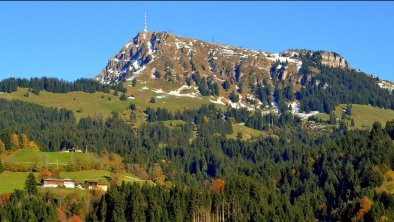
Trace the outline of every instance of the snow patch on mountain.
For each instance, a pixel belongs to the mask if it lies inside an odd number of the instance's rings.
[[[213,103],[221,105],[227,105],[221,100],[225,99],[223,97],[219,97],[215,100],[209,99],[210,102]]]
[[[161,94],[163,96],[169,95],[179,97],[186,97],[202,99],[199,95],[197,87],[190,86],[184,85],[179,88],[175,90],[171,90],[170,92],[166,92],[161,89],[153,89],[152,91],[157,94]],[[186,90],[190,90],[190,89],[194,90],[193,92],[189,93],[184,93],[181,91]]]
[[[280,56],[279,53],[272,53],[274,54],[270,54],[266,57],[267,59],[275,62],[279,60],[282,63],[286,62],[286,61],[290,63],[298,63],[299,61],[295,59],[288,57],[284,56]]]
[[[388,91],[393,92],[394,88],[394,83],[388,81],[382,80],[381,79],[378,83],[378,84],[380,88],[390,90]]]

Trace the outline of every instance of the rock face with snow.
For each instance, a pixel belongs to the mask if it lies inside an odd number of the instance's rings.
[[[386,80],[379,80],[378,83],[379,87],[383,88],[381,89],[385,89],[389,90],[389,92],[393,93],[394,91],[394,83]]]
[[[165,39],[167,35],[166,33],[155,33],[141,32],[123,47],[113,58],[109,60],[107,65],[100,73],[95,79],[104,83],[108,83],[112,81],[116,81],[123,80],[129,78],[133,78],[144,70],[146,66],[154,61],[156,52],[153,52],[159,49],[161,43],[160,39]]]
[[[217,82],[228,80],[232,83],[237,82],[242,82],[255,85],[270,82],[274,79],[279,79],[291,81],[297,81],[297,73],[302,64],[301,59],[294,55],[295,52],[288,52],[273,54],[265,52],[205,42],[199,40],[180,37],[164,32],[141,32],[124,46],[113,58],[109,60],[107,65],[99,74],[96,79],[104,83],[115,81],[132,79],[138,75],[148,74],[152,76],[153,72],[159,73],[161,77],[169,81],[179,82],[183,81],[194,73],[207,77],[213,77]],[[278,67],[278,72],[272,76],[272,67],[274,63],[284,63]]]
[[[205,83],[211,84],[215,83],[220,86],[225,82],[229,86],[225,88],[219,86],[219,98],[209,99],[215,103],[243,107],[248,103],[253,108],[262,105],[256,97],[256,90],[261,87],[271,95],[276,88],[284,88],[290,85],[295,93],[302,88],[302,81],[303,75],[300,71],[306,58],[314,57],[319,59],[321,64],[348,69],[349,67],[345,59],[333,52],[302,50],[289,50],[278,53],[273,53],[223,45],[214,43],[210,43],[195,39],[181,37],[165,32],[140,32],[132,39],[111,59],[103,70],[94,78],[103,83],[115,82],[125,80],[131,80],[136,77],[145,81],[159,78],[171,82],[176,83],[180,86],[188,85],[197,89],[196,78],[200,80],[204,78]],[[236,92],[239,102],[233,104],[230,100],[231,92]]]

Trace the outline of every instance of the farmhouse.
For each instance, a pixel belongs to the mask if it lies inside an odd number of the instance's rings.
[[[79,147],[74,147],[68,148],[64,147],[66,148],[62,148],[61,152],[71,153],[72,152],[81,153],[83,152],[82,149],[78,148]]]
[[[106,192],[108,187],[104,184],[100,184],[96,181],[85,181],[85,188],[92,190],[97,189],[97,190],[101,190],[105,192]]]
[[[45,178],[41,180],[41,187],[45,188],[50,187],[56,187],[63,186],[67,188],[75,188],[75,182],[73,180],[69,179],[61,179],[49,178]]]

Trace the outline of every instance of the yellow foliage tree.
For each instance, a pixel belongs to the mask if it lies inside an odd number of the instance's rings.
[[[5,151],[5,145],[3,141],[1,139],[0,142],[0,154],[4,153]]]
[[[28,148],[29,150],[40,151],[40,149],[38,145],[33,141],[30,141],[28,145]]]
[[[29,142],[30,142],[26,134],[24,132],[21,136],[21,140],[22,144],[21,143],[21,148],[26,149],[30,148],[29,147]]]
[[[364,196],[360,201],[360,208],[358,212],[356,214],[352,219],[352,221],[360,221],[364,216],[371,208],[373,204],[373,201],[371,200],[366,196]]]
[[[110,159],[109,154],[106,150],[105,152],[103,152],[101,160],[101,164],[102,164],[104,170],[110,170]]]
[[[153,181],[159,185],[164,185],[164,184],[166,177],[163,172],[160,165],[159,164],[155,164],[153,167],[152,172],[152,177]]]
[[[389,182],[394,181],[394,171],[393,170],[389,170],[386,174],[387,181]],[[1,154],[1,150],[0,152]]]
[[[19,139],[18,135],[14,133],[14,134],[11,135],[11,148],[12,150],[16,150],[20,148]]]
[[[122,158],[120,155],[112,153],[110,156],[110,158],[111,180],[112,184],[116,184],[120,182],[122,180],[122,176],[124,172],[125,171],[123,161],[122,163]]]

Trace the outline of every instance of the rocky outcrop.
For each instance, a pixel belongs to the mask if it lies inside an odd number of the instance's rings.
[[[341,68],[348,69],[349,67],[349,66],[346,60],[342,57],[336,53],[330,52],[322,52],[321,55],[322,60],[321,61],[323,65],[325,65],[337,68],[339,67]]]

